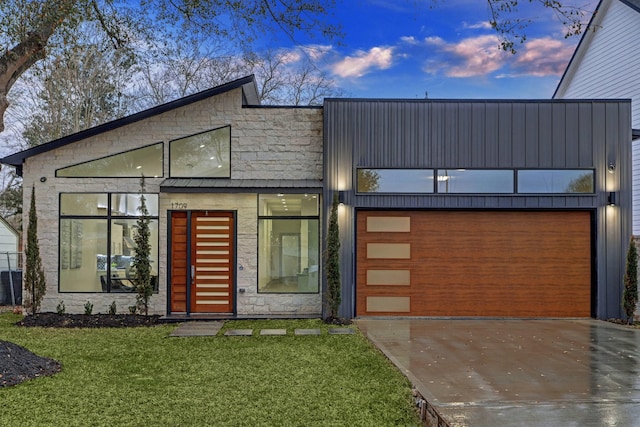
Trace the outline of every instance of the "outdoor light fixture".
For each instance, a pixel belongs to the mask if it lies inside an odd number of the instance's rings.
[[[345,201],[345,196],[346,198],[345,191],[338,191],[338,201],[340,205],[344,205]]]
[[[617,196],[616,192],[609,192],[608,197],[608,205],[611,206],[615,206],[617,202]]]
[[[616,168],[615,163],[611,162],[609,162],[607,166],[607,169],[608,173],[613,174]]]

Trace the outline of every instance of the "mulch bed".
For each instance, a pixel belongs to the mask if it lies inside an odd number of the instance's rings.
[[[61,370],[61,364],[53,359],[38,356],[23,347],[10,342],[0,340],[0,388],[15,385],[27,380],[43,376],[53,375]]]
[[[103,314],[88,315],[82,314],[60,314],[47,312],[27,316],[15,324],[22,327],[80,328],[112,328],[150,326],[157,325],[160,318],[159,314],[147,316],[126,314],[115,315]],[[15,385],[27,380],[43,376],[53,375],[61,370],[61,364],[55,360],[38,356],[25,348],[10,342],[0,340],[0,387],[5,387]]]
[[[157,325],[160,319],[160,315],[152,315],[146,316],[142,315],[120,314],[111,315],[107,314],[94,314],[90,315],[82,314],[60,314],[48,312],[26,316],[20,321],[15,324],[18,326],[37,327],[70,328],[114,328],[127,327],[150,326]]]

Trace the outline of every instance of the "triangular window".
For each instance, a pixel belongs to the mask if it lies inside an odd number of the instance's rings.
[[[131,177],[139,177],[143,175],[146,177],[159,177],[163,176],[163,143],[157,143],[151,145],[74,165],[66,167],[56,170],[56,177],[85,177],[108,178]]]

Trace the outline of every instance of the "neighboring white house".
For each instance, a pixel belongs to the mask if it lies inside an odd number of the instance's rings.
[[[18,231],[13,228],[7,221],[0,217],[0,270],[16,269],[18,266],[18,261],[19,241],[20,237]]]
[[[588,28],[584,33],[554,94],[553,99],[580,99],[590,98],[599,99],[626,98],[632,100],[632,122],[634,142],[632,143],[633,193],[633,235],[640,235],[640,19],[640,0],[601,0],[597,7]]]

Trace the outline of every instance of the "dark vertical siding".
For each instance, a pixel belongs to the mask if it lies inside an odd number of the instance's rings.
[[[350,100],[331,99],[325,101],[324,113],[325,127],[325,191],[324,204],[327,222],[333,191],[346,190],[346,203],[340,210],[342,249],[343,300],[342,315],[353,316],[355,280],[355,217],[357,209],[583,209],[594,212],[594,228],[596,293],[595,314],[599,317],[619,317],[625,251],[631,231],[631,141],[630,102],[610,100],[583,101],[459,101],[419,100]],[[412,195],[356,194],[354,178],[357,167],[383,168],[594,168],[596,172],[596,191],[594,195],[509,195],[497,194],[475,195],[434,194]],[[618,191],[619,205],[614,208],[606,207],[608,191]],[[615,174],[606,173],[609,161],[616,164]]]

